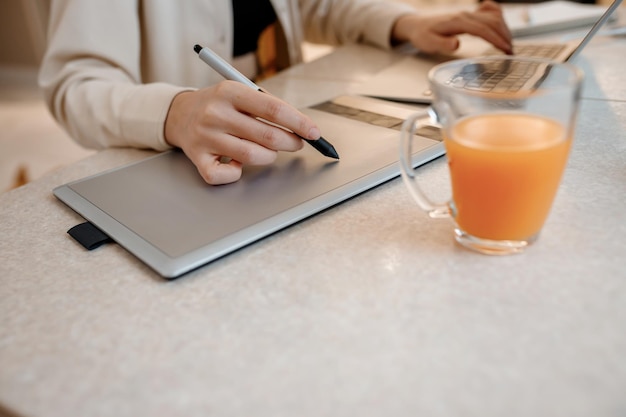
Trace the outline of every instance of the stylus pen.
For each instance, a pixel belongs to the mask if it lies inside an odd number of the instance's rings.
[[[246,85],[258,91],[263,92],[263,90],[233,67],[210,49],[196,44],[194,47],[194,51],[198,54],[199,58],[207,64],[226,79],[236,81]],[[321,153],[328,157],[339,159],[339,156],[332,144],[331,144],[322,137],[315,140],[306,139],[296,134],[299,137],[311,145]]]

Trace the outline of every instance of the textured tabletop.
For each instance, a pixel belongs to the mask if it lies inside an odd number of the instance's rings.
[[[607,40],[614,46],[585,56],[584,66],[613,77],[613,90],[603,80],[587,84],[571,158],[551,214],[538,243],[521,256],[487,257],[464,250],[453,242],[451,221],[429,219],[418,210],[398,178],[174,281],[166,282],[115,243],[87,253],[64,232],[82,219],[52,196],[52,189],[63,183],[146,157],[150,151],[107,150],[0,197],[0,411],[26,416],[456,416],[626,416],[626,105],[622,69],[605,69],[602,58],[615,65],[615,51],[624,51],[624,38]],[[267,84],[270,90],[302,106],[365,79],[378,69],[380,60],[368,67],[352,58],[380,52],[350,47],[307,66],[295,68]],[[418,169],[424,184],[441,199],[449,195],[444,158]],[[337,68],[334,81],[322,74],[320,68]],[[357,78],[346,77],[353,70]]]

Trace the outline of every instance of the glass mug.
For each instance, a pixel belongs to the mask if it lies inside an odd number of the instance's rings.
[[[420,207],[432,217],[451,217],[455,223],[455,238],[461,245],[485,254],[507,254],[521,252],[536,240],[548,215],[566,164],[573,136],[584,73],[572,65],[544,60],[511,56],[495,56],[451,61],[434,67],[428,74],[433,101],[429,111],[416,113],[404,121],[401,132],[400,161],[402,177],[411,194]],[[429,115],[441,127],[451,179],[452,199],[444,204],[433,203],[419,187],[417,177],[411,163],[412,139],[420,121]],[[504,74],[516,73],[512,81],[505,79]]]

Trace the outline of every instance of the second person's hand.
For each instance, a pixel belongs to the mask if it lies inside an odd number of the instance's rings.
[[[504,19],[500,5],[490,0],[485,0],[472,12],[461,12],[441,15],[425,16],[414,14],[404,15],[397,20],[392,31],[392,40],[396,42],[410,42],[417,48],[426,53],[451,53],[459,47],[459,41],[457,35],[468,34],[480,37],[489,42],[499,49],[508,54],[512,54],[512,37]]]

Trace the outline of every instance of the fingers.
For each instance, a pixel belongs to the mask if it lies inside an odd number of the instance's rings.
[[[477,12],[477,16],[481,17],[484,16],[489,16],[490,20],[490,27],[492,27],[495,33],[504,42],[498,47],[506,53],[512,53],[512,35],[509,28],[506,23],[502,10],[499,4],[489,0],[486,0],[481,3]]]
[[[480,11],[491,11],[501,13],[502,9],[500,5],[494,1],[490,0],[485,0],[481,2],[480,2],[478,7],[477,10]]]
[[[208,184],[217,185],[234,182],[240,179],[244,165],[265,165],[273,163],[276,159],[278,152],[251,141],[239,138],[216,130],[206,132],[201,136],[201,140],[183,148],[184,152],[194,164],[202,177]]]
[[[478,35],[490,42],[500,49],[507,53],[512,53],[512,35],[505,21],[501,6],[496,2],[489,0],[485,0],[479,4],[478,10],[473,14],[477,20],[482,22],[487,31]]]
[[[238,125],[233,127],[231,134],[238,138],[245,139],[262,146],[268,149],[293,152],[299,150],[303,147],[304,143],[300,138],[293,133],[279,126],[274,125],[256,118],[249,117],[242,120]],[[318,134],[316,138],[320,138]]]
[[[279,126],[273,125],[259,120],[253,104],[254,96],[250,98],[245,94],[240,97],[233,97],[228,99],[230,106],[224,106],[221,101],[209,106],[204,110],[211,116],[209,122],[204,128],[203,135],[219,138],[209,145],[217,152],[223,152],[222,155],[238,158],[238,156],[231,153],[234,149],[231,142],[234,138],[243,140],[242,144],[259,145],[272,151],[296,151],[302,148],[304,142],[293,133]],[[244,163],[251,163],[252,161],[237,159]],[[267,94],[257,93],[259,95],[265,96]],[[228,141],[224,138],[233,138]],[[290,110],[297,112],[294,108]]]
[[[208,154],[215,155],[220,160],[224,158],[234,160],[244,165],[265,165],[274,162],[277,156],[277,151],[272,149],[267,148],[255,142],[240,138],[220,131],[215,130],[207,133],[203,136],[209,140],[199,142],[194,146],[189,146],[190,153],[199,154]]]
[[[467,12],[455,15],[452,19],[442,20],[434,29],[442,35],[455,35],[465,33],[480,37],[489,42],[506,53],[510,53],[512,49],[512,41],[510,32],[503,19],[500,14],[488,13],[472,13]]]
[[[458,49],[459,45],[459,40],[456,36],[452,36],[448,34],[441,34],[434,32],[429,35],[428,41],[424,46],[420,48],[423,52],[428,54],[441,53],[450,53]]]
[[[276,125],[281,126],[294,132],[304,138],[314,140],[319,139],[320,135],[319,130],[313,121],[307,116],[298,111],[285,102],[269,94],[263,93],[248,89],[240,91],[241,94],[233,97],[233,103],[238,110],[246,113],[252,116],[260,118]]]
[[[450,53],[457,49],[459,45],[457,35],[468,34],[481,37],[506,53],[512,53],[512,38],[503,16],[500,6],[493,1],[487,0],[480,4],[474,12],[464,12],[447,15],[428,16],[406,15],[399,18],[392,29],[392,39],[397,42],[410,41],[419,49],[427,53]]]
[[[165,123],[165,136],[168,143],[181,148],[194,164],[205,181],[210,184],[223,184],[236,181],[241,177],[243,165],[263,165],[273,163],[277,156],[277,151],[296,151],[302,148],[304,142],[293,131],[306,138],[320,138],[319,131],[312,120],[284,102],[270,95],[253,90],[239,83],[225,81],[215,86],[202,90],[180,93],[172,102]],[[259,118],[267,119],[270,123],[262,122]]]
[[[219,156],[208,153],[201,153],[197,154],[187,155],[197,168],[204,181],[211,185],[217,185],[226,184],[238,181],[241,177],[243,168],[241,163],[234,160],[223,162]]]

